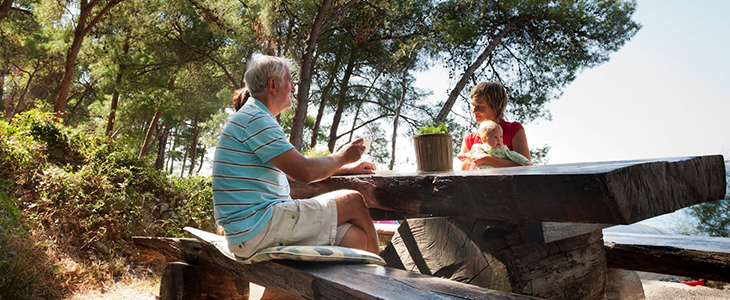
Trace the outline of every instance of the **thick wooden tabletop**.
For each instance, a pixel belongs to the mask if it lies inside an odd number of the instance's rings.
[[[341,189],[354,189],[360,191],[370,201],[385,209],[411,214],[425,214],[435,216],[455,216],[516,222],[533,221],[620,224],[628,224],[671,212],[699,203],[722,199],[725,194],[726,182],[723,156],[719,155],[704,156],[533,166],[471,171],[428,173],[401,173],[348,176],[337,176],[311,184],[291,183],[291,194],[294,199],[307,198],[330,191]]]

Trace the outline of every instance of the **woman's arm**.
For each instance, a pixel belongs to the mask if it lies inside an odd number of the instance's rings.
[[[487,155],[483,157],[478,159],[474,161],[477,165],[481,165],[486,164],[496,168],[507,167],[520,166],[520,164],[508,159],[497,158]]]
[[[524,128],[518,131],[513,138],[512,141],[513,150],[521,154],[527,158],[529,160],[531,160],[530,152]]]
[[[469,153],[469,149],[467,149],[466,142],[466,137],[462,143],[461,151],[460,154],[465,155],[468,151]],[[462,162],[461,165],[461,170],[469,170],[470,164]]]
[[[512,141],[513,150],[523,155],[529,160],[531,160],[530,153],[524,128],[518,131],[513,138]],[[502,159],[496,158],[488,156],[475,160],[475,162],[478,165],[486,164],[496,168],[503,167],[508,167],[519,166],[521,165],[508,159]]]

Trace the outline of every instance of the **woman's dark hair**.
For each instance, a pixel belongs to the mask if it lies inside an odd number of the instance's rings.
[[[238,111],[246,102],[250,96],[250,94],[247,88],[243,87],[236,90],[232,98],[232,102],[236,111]]]

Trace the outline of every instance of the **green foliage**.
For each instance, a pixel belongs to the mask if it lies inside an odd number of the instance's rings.
[[[545,145],[545,146],[538,148],[534,148],[530,149],[531,162],[535,165],[541,165],[548,164],[548,153],[550,149],[550,145]]]
[[[43,277],[69,281],[104,280],[103,276],[120,276],[126,271],[118,265],[137,255],[130,242],[133,235],[158,236],[181,236],[183,226],[193,226],[207,230],[214,230],[211,181],[209,177],[175,178],[152,168],[143,160],[137,159],[135,154],[124,150],[121,143],[101,137],[86,134],[65,126],[51,115],[34,111],[18,115],[11,123],[0,122],[0,151],[2,155],[0,177],[3,214],[0,218],[3,232],[3,256],[8,257],[5,244],[25,247],[20,240],[36,249],[43,249],[41,240],[32,239],[27,232],[35,232],[32,236],[55,241],[52,248],[74,258],[80,264],[90,264],[93,257],[101,262],[92,264],[97,271],[85,269],[89,277],[104,274],[101,278],[81,278],[83,274],[66,274],[63,268],[56,268],[52,276]],[[44,266],[53,267],[46,259],[40,258],[26,262],[37,262],[41,274]],[[8,278],[20,278],[16,267]],[[13,222],[26,225],[12,227]],[[35,280],[40,284],[48,283],[42,280]],[[16,229],[20,232],[7,232]]]
[[[302,155],[308,158],[325,157],[331,154],[331,152],[327,149],[318,150],[317,148],[309,148],[302,153]]]
[[[686,209],[687,214],[691,217],[688,224],[684,225],[690,229],[685,228],[683,233],[693,235],[707,235],[715,237],[730,237],[730,192],[726,191],[724,199],[716,201],[703,203],[692,206]],[[730,190],[730,165],[726,165],[726,178],[728,185],[726,190]]]
[[[438,126],[435,122],[431,122],[433,123],[427,124],[422,126],[417,129],[418,134],[424,135],[427,134],[445,134],[449,132],[445,123],[441,122]]]
[[[564,88],[583,70],[608,61],[610,54],[618,50],[636,34],[641,26],[631,19],[636,9],[636,1],[613,0],[601,1],[586,0],[572,1],[545,1],[539,0],[505,1],[451,0],[439,2],[433,12],[432,42],[439,45],[451,77],[464,83],[471,82],[494,81],[504,85],[510,97],[510,103],[506,113],[509,118],[525,123],[538,118],[551,118],[549,111],[545,107],[549,102],[560,97]],[[457,89],[448,99],[454,103],[463,90]],[[475,65],[474,74],[464,71]],[[498,42],[495,48],[488,47],[493,42]],[[495,40],[501,33],[505,36],[499,40]]]

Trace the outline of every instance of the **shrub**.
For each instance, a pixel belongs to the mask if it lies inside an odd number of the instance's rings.
[[[65,126],[51,115],[35,111],[31,111],[18,116],[9,123],[0,121],[0,179],[3,189],[0,243],[2,258],[0,285],[12,284],[17,292],[31,298],[48,298],[47,287],[62,294],[73,290],[75,285],[84,284],[96,285],[124,274],[137,259],[136,250],[131,243],[131,237],[136,235],[157,236],[181,236],[183,226],[193,226],[207,230],[214,230],[211,179],[203,177],[179,178],[168,177],[165,172],[156,170],[124,149],[123,144],[103,137],[87,134]],[[0,295],[0,299],[17,299],[8,295]]]
[[[42,248],[36,246],[28,229],[20,220],[20,213],[16,205],[17,200],[6,193],[7,187],[7,181],[0,190],[0,274],[4,274],[0,278],[0,299],[39,299],[55,297],[53,290],[44,278],[48,278],[52,272],[51,265]]]

